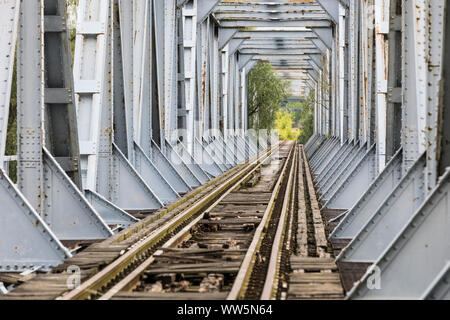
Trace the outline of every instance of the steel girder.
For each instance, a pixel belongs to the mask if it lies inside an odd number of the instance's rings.
[[[435,279],[430,286],[422,296],[421,298],[424,300],[450,300],[450,289],[449,285],[450,277],[450,262],[447,263],[440,273]]]
[[[322,135],[316,134],[316,138],[310,142],[310,145],[308,145],[308,149],[306,151],[308,158],[313,156],[314,154],[321,145],[326,138],[326,137]]]
[[[278,24],[284,26],[324,26],[326,27],[330,25],[329,17],[322,9],[319,5],[310,3],[277,3],[270,4],[254,2],[250,4],[246,3],[228,3],[224,2],[218,6],[214,13],[215,17],[220,21],[222,26],[227,27],[233,27],[237,26],[241,27],[256,26],[274,26]]]
[[[165,204],[171,203],[180,197],[178,193],[171,184],[169,179],[173,177],[173,181],[177,181],[181,180],[178,175],[171,176],[160,171],[152,161],[139,146],[135,143],[134,149],[135,165],[134,165],[136,169],[142,177],[147,183],[152,185],[155,193],[161,201]],[[184,189],[177,189],[179,190],[184,191]],[[177,185],[176,182],[173,185]]]
[[[196,101],[197,101],[196,94],[196,86],[197,88],[196,79],[197,75],[196,64],[196,59],[192,58],[196,56],[197,44],[197,2],[192,0],[192,8],[183,7],[182,11],[183,21],[183,28],[184,32],[183,36],[184,58],[184,79],[186,100],[186,104],[185,108],[186,112],[185,118],[186,118],[186,146],[188,150],[192,150],[194,143],[194,130],[195,122],[194,118]]]
[[[113,234],[110,229],[80,191],[75,183],[80,183],[76,161],[78,150],[78,143],[76,136],[75,110],[73,106],[73,92],[67,31],[65,27],[65,4],[61,1],[48,1],[34,2],[9,1],[2,4],[2,13],[10,14],[14,10],[14,15],[10,16],[9,28],[12,33],[9,45],[15,47],[15,34],[14,25],[17,25],[20,11],[20,33],[18,51],[18,176],[19,188],[15,187],[2,170],[1,174],[2,188],[0,196],[5,207],[1,215],[2,225],[8,229],[1,232],[6,235],[2,242],[0,263],[2,271],[20,272],[30,268],[35,268],[47,271],[71,255],[59,240],[103,239]],[[9,74],[1,74],[6,80],[5,90],[10,90]],[[9,92],[3,96],[3,101],[9,100]],[[64,165],[67,172],[72,173],[70,178],[60,165]],[[62,145],[60,139],[64,139],[66,146]],[[47,127],[44,129],[43,118]],[[55,159],[52,153],[59,157]]]
[[[181,177],[183,177],[186,182],[188,182],[189,186],[193,189],[201,185],[200,181],[187,165],[185,163],[182,158],[167,140],[165,142],[166,157],[171,160],[169,161],[174,165]]]
[[[402,144],[405,149],[405,169],[413,164],[422,152],[427,151],[426,184],[428,191],[432,190],[436,184],[439,176],[438,171],[438,156],[439,152],[438,135],[439,107],[441,103],[439,98],[444,90],[440,84],[443,78],[444,48],[443,44],[446,28],[446,17],[445,13],[448,5],[446,1],[442,0],[433,1],[429,3],[422,1],[411,1],[405,1],[403,8],[404,23],[402,27],[404,46],[403,50],[408,54],[404,57],[403,92],[403,117]],[[425,28],[426,32],[421,32]]]
[[[129,147],[129,138],[122,137],[121,149],[111,141],[115,140],[113,127],[120,127],[123,135],[133,135],[138,144],[142,142],[149,154],[150,128],[150,98],[143,85],[151,78],[149,74],[149,63],[151,57],[144,53],[148,47],[152,33],[148,21],[152,11],[151,3],[139,1],[133,2],[133,7],[128,4],[106,1],[99,1],[92,5],[82,0],[79,4],[77,35],[75,52],[74,73],[77,98],[82,168],[85,172],[83,188],[98,193],[121,208],[130,209],[155,210],[164,205],[162,201],[137,171],[130,159],[134,162],[134,145]],[[121,44],[114,42],[119,29],[113,26],[121,22],[113,15],[117,12],[122,13],[129,18],[133,16],[134,28],[139,28],[139,32],[134,32],[141,41],[122,51],[133,50],[133,66],[130,66],[129,54],[125,52],[124,59],[116,54],[112,57],[110,47],[116,53]],[[125,117],[133,115],[133,124],[114,123],[115,109],[122,109],[114,103],[116,98],[120,96],[122,88],[125,102],[133,101],[132,106],[126,105],[125,110],[133,110],[133,112],[125,111]],[[133,200],[126,195],[131,191],[142,196]],[[121,81],[133,79],[133,86],[121,85]],[[124,26],[124,36],[129,30],[129,23]],[[90,70],[97,70],[92,82]],[[126,184],[114,183],[120,177]],[[121,49],[126,47],[125,37]],[[138,63],[143,69],[135,67]],[[113,81],[108,81],[112,74]],[[117,5],[121,9],[116,11]],[[119,104],[123,101],[119,97]],[[123,152],[127,152],[128,157]]]
[[[334,172],[343,159],[349,155],[352,151],[356,149],[356,147],[352,142],[348,143],[348,142],[343,145],[342,146],[339,152],[336,156],[335,158],[329,160],[331,161],[326,165],[322,171],[316,173],[315,182],[319,185],[321,185],[325,178],[327,178],[330,174]]]
[[[318,162],[313,165],[312,171],[315,173],[319,173],[323,170],[330,160],[334,158],[339,152],[342,148],[343,147],[339,144],[341,143],[336,143],[331,150],[328,150],[327,152]]]
[[[47,271],[58,265],[64,260],[71,257],[70,253],[62,244],[40,216],[7,176],[1,168],[0,170],[0,201],[2,204],[2,213],[0,216],[0,230],[2,234],[2,240],[0,243],[0,272],[22,272],[28,269],[38,266],[42,267],[42,271]]]
[[[318,192],[321,194],[318,201],[328,201],[337,191],[355,170],[360,161],[366,157],[370,152],[367,151],[367,146],[364,144],[358,151],[354,156],[350,158],[348,162],[344,162],[342,167],[337,170],[338,174],[334,174],[327,184],[322,185]]]
[[[326,0],[317,0],[317,2],[327,13],[333,20],[336,23],[340,22],[339,21],[339,0],[330,0],[332,1]]]
[[[245,28],[266,27],[303,27],[326,28],[330,28],[331,24],[328,17],[322,16],[323,17],[313,18],[306,20],[295,19],[289,20],[246,20],[244,16],[241,20],[221,20],[221,26],[226,28],[247,27]]]
[[[202,185],[208,182],[210,179],[209,175],[202,168],[200,164],[195,162],[195,160],[192,155],[188,152],[186,148],[183,144],[182,142],[178,141],[173,147],[176,152],[187,166],[188,166],[191,171],[200,182]]]
[[[327,156],[329,152],[336,148],[340,147],[340,142],[335,137],[331,137],[326,145],[325,143],[322,148],[311,158],[310,163],[311,167],[315,167],[317,163],[319,163],[323,158]]]
[[[330,209],[342,209],[346,210],[352,207],[358,199],[370,185],[377,176],[376,165],[375,163],[376,159],[376,145],[373,145],[363,158],[357,163],[350,175],[343,179],[340,185],[332,195],[327,200],[323,207]]]
[[[215,14],[217,18],[220,15],[228,16],[229,15],[250,13],[258,16],[257,14],[277,16],[283,17],[294,16],[298,17],[298,16],[303,14],[308,15],[324,14],[322,7],[312,2],[303,2],[281,1],[268,3],[263,1],[259,2],[255,2],[225,1],[220,4],[216,9]],[[245,17],[252,17],[250,14]]]
[[[335,229],[329,237],[333,239],[353,239],[367,222],[370,217],[389,195],[402,178],[402,151],[401,149],[388,164],[383,171],[373,182],[360,198],[357,201],[350,209],[346,215]]]
[[[343,153],[339,159],[333,164],[320,181],[316,180],[319,186],[318,193],[323,194],[332,184],[338,180],[344,170],[350,163],[353,158],[359,154],[364,154],[365,150],[357,145],[353,144],[354,145],[350,144],[351,147],[348,153]]]
[[[22,17],[27,23],[21,24],[26,31],[19,46],[19,87],[25,92],[18,109],[28,110],[19,121],[30,130],[26,135],[19,133],[20,139],[29,139],[19,143],[19,185],[37,213],[41,214],[46,227],[50,226],[56,240],[100,239],[112,235],[107,224],[129,225],[137,220],[123,210],[142,211],[155,210],[175,200],[182,194],[220,174],[232,165],[242,162],[258,152],[258,148],[245,133],[247,120],[245,76],[255,63],[250,59],[241,59],[237,52],[241,39],[231,51],[226,36],[223,50],[219,48],[218,24],[209,15],[218,1],[169,1],[139,0],[131,1],[111,0],[79,1],[74,69],[74,89],[71,83],[70,56],[62,50],[67,39],[62,0],[42,0],[42,7],[39,2],[24,5]],[[189,117],[188,101],[192,106],[191,119],[199,119],[203,129],[199,135],[191,134],[192,151],[181,144],[174,146],[180,136],[172,133],[173,129],[186,129],[194,133],[194,121],[179,126],[178,120]],[[232,129],[231,134],[222,139],[220,133],[209,136],[208,129]],[[2,137],[7,128],[5,111],[8,99],[5,95],[3,109]],[[214,138],[206,148],[194,141],[209,137]],[[16,19],[9,19],[11,31],[18,23],[18,11],[14,11]],[[45,190],[46,200],[35,198],[38,189]],[[7,71],[2,78],[9,87],[12,75]],[[31,71],[36,77],[20,78],[24,70]],[[227,126],[220,127],[221,116],[227,114]],[[77,227],[65,228],[62,221],[72,221]],[[181,86],[186,89],[186,98],[177,96]],[[31,24],[43,26],[46,29],[31,31]],[[47,83],[42,80],[41,70],[45,70]],[[210,105],[202,104],[198,110],[198,102],[212,101]],[[260,146],[267,146],[264,140],[258,137]],[[63,138],[70,143],[64,145],[58,142]],[[61,214],[64,205],[72,207]],[[52,123],[60,117],[69,119]],[[30,108],[39,104],[47,108]],[[20,197],[24,198],[21,192],[14,190]],[[13,43],[7,49],[13,52]],[[10,59],[1,63],[12,64]],[[76,178],[79,171],[83,179]],[[193,83],[187,84],[190,75]],[[60,255],[56,260],[61,261],[64,257]],[[74,104],[78,107],[76,118]],[[40,118],[45,118],[45,128]],[[39,13],[43,7],[45,16]]]
[[[253,30],[220,28],[226,30],[239,30],[239,36],[247,39],[246,42],[253,42],[260,41],[276,43],[282,43],[290,41],[298,41],[305,40],[311,41],[317,38],[317,36],[314,32],[307,28],[294,30],[287,29],[279,30],[265,30],[257,29]]]
[[[392,0],[375,9],[376,33],[376,68],[377,78],[382,80],[377,83],[377,123],[382,129],[377,138],[380,143],[378,154],[378,169],[383,170],[384,164],[398,143],[399,129],[398,125],[400,117],[397,110],[402,106],[402,115],[401,145],[403,149],[402,164],[396,159],[395,171],[403,170],[403,178],[375,212],[371,219],[363,218],[365,226],[358,230],[356,237],[340,256],[341,262],[358,261],[375,262],[375,266],[381,269],[383,281],[382,290],[366,290],[365,283],[370,277],[370,271],[365,275],[357,287],[349,293],[349,298],[429,298],[435,287],[437,296],[445,297],[447,287],[439,285],[446,274],[446,261],[441,261],[449,254],[439,250],[437,245],[430,245],[435,239],[442,243],[449,242],[438,233],[442,223],[430,229],[433,218],[443,214],[445,206],[436,204],[446,192],[446,172],[442,181],[438,181],[439,175],[445,172],[445,168],[438,168],[439,130],[439,98],[444,88],[440,85],[443,74],[444,38],[449,25],[444,24],[448,13],[445,1],[428,2],[411,0],[402,3],[402,17],[398,16],[398,1]],[[400,53],[398,49],[398,36],[401,32],[402,36],[403,53],[401,74],[395,66],[400,63]],[[382,176],[392,176],[393,168],[392,162],[387,166],[388,172]],[[420,263],[425,262],[432,271],[421,269]],[[426,238],[426,245],[420,244]],[[419,266],[415,266],[415,258]],[[422,253],[422,247],[427,248]],[[424,226],[428,222],[428,229]],[[408,286],[403,285],[407,281]]]
[[[317,141],[320,136],[321,135],[313,134],[312,138],[311,136],[310,138],[304,146],[305,151],[308,152],[308,150],[310,150],[312,145]]]
[[[16,48],[17,33],[19,21],[19,14],[20,6],[18,0],[8,0],[0,4],[1,8],[0,13],[0,30],[3,30],[0,34],[0,79],[2,80],[0,83],[0,168],[4,168],[9,114],[11,92],[13,77],[14,63]]]
[[[66,167],[67,171],[72,173],[73,182],[55,158],[53,154],[65,156],[68,164],[78,156],[78,141],[73,141],[76,137],[75,109],[73,108],[72,87],[72,78],[70,74],[70,59],[67,31],[65,27],[65,5],[63,1],[46,0],[41,2],[24,2],[20,4],[21,15],[18,57],[18,137],[18,186],[22,193],[60,240],[102,239],[110,236],[112,232],[100,216],[84,197],[76,185],[78,166],[76,162]],[[64,104],[67,108],[59,107],[63,110],[52,110],[58,105]],[[59,52],[56,57],[48,52],[52,50]],[[50,125],[51,121],[62,122],[55,125]],[[52,63],[61,66],[55,68]],[[59,20],[61,24],[54,22]],[[36,28],[37,24],[42,28]]]
[[[444,280],[448,278],[448,262],[450,258],[450,251],[448,245],[450,240],[448,231],[450,210],[449,206],[450,194],[450,172],[446,172],[437,185],[426,199],[404,222],[399,229],[396,228],[394,236],[390,238],[389,244],[378,257],[373,266],[379,268],[381,279],[381,288],[377,290],[369,290],[366,282],[371,276],[370,272],[366,273],[361,280],[348,294],[348,298],[355,299],[411,299],[436,298],[444,298],[448,294],[449,284]]]
[[[193,156],[196,162],[196,163],[200,163],[204,167],[206,172],[211,176],[213,177],[217,177],[218,176],[224,172],[223,168],[217,164],[214,158],[198,139],[194,139],[194,154]]]
[[[401,82],[402,76],[402,69],[398,68],[397,66],[402,63],[403,44],[401,35],[402,31],[401,20],[403,15],[397,9],[400,4],[400,0],[390,0],[389,28],[388,41],[389,58],[388,65],[388,87],[386,137],[394,137],[392,138],[386,139],[386,156],[388,159],[395,155],[397,151],[401,146],[401,124],[402,110],[401,106],[402,102],[402,86]]]
[[[337,259],[338,262],[350,262],[354,261],[374,263],[379,259],[382,254],[390,245],[398,233],[405,225],[426,198],[426,192],[424,184],[424,169],[426,161],[425,155],[422,155],[419,159],[401,180],[392,192],[372,214],[370,218],[356,236],[350,243],[340,254]]]
[[[333,163],[337,161],[350,147],[351,146],[347,141],[345,144],[341,145],[334,155],[332,156],[334,157],[327,157],[327,159],[326,160],[322,162],[321,166],[314,171],[316,176],[315,181],[320,181],[320,178],[332,167]]]
[[[150,157],[151,161],[155,164],[162,176],[163,176],[178,194],[184,194],[192,190],[189,184],[181,175],[169,159],[165,155],[157,144],[152,140],[152,151]]]
[[[100,195],[94,192],[86,190],[85,193],[85,197],[100,215],[105,222],[109,225],[117,225],[127,227],[134,223],[138,221],[138,220],[124,210],[117,206],[113,204],[106,199]]]

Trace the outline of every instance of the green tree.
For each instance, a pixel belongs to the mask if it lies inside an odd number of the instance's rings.
[[[314,97],[315,97],[314,91],[311,91],[308,96],[302,104],[301,110],[300,121],[300,135],[298,138],[299,144],[306,144],[313,134],[314,132],[314,105],[315,101]]]
[[[300,134],[298,129],[293,129],[293,114],[290,112],[283,110],[281,110],[277,112],[276,113],[275,128],[278,132],[280,140],[297,140],[297,139],[299,135]]]
[[[288,96],[287,90],[289,83],[278,78],[275,74],[273,68],[270,63],[264,62],[260,62],[250,71],[247,79],[248,95],[248,109],[249,123],[250,127],[257,130],[262,129],[272,130],[274,127],[276,113],[279,109],[281,104]]]
[[[10,105],[9,112],[8,125],[5,154],[9,156],[17,155],[17,72],[16,61],[15,61],[11,91]],[[9,175],[11,179],[15,182],[17,182],[17,162],[10,162],[9,167]]]
[[[293,103],[288,103],[286,107],[287,110],[292,113],[292,116],[294,124],[296,124],[300,125],[301,116],[302,116],[303,102],[291,102]]]

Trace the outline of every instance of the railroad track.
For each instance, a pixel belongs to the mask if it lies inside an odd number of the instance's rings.
[[[106,241],[93,245],[52,272],[20,286],[6,297],[14,299],[33,298],[69,300],[75,299],[122,300],[126,299],[135,300],[191,300],[288,299],[343,298],[339,275],[330,251],[306,156],[302,147],[292,142],[286,142],[239,166],[166,208]],[[71,276],[64,270],[71,265],[81,265],[82,284],[71,291],[67,290],[67,279]]]
[[[274,161],[268,161],[268,166],[262,165],[273,156],[271,151],[253,163],[250,170],[245,170],[212,202],[198,210],[181,214],[165,224],[155,231],[120,258],[75,289],[59,298],[63,300],[74,299],[98,299],[102,300],[117,299],[222,299],[226,298],[236,276],[239,272],[246,253],[261,225],[270,216],[275,199],[295,150],[292,143],[286,143],[278,150],[279,158]]]
[[[333,256],[333,251],[327,240],[326,226],[322,215],[314,186],[312,175],[304,148],[300,146],[297,180],[297,186],[294,194],[296,198],[294,208],[295,217],[292,219],[293,223],[291,238],[285,241],[290,241],[291,247],[291,253],[286,262],[289,264],[289,270],[284,275],[286,290],[282,298],[290,300],[344,299],[344,292],[339,272]]]

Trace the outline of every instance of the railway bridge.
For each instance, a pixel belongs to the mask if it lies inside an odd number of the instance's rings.
[[[75,21],[66,0],[3,0],[0,9],[0,299],[450,299],[450,81],[450,11],[446,0],[111,0],[77,0]],[[270,62],[279,77],[292,80],[296,96],[314,95],[314,134],[306,145],[277,140],[276,135],[249,129],[246,76],[259,61]],[[5,154],[12,92],[17,87],[17,154]],[[11,167],[17,165],[17,181],[12,182]]]

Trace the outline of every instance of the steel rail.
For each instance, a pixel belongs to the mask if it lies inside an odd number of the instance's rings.
[[[284,237],[287,229],[287,221],[291,199],[294,197],[293,189],[294,183],[294,178],[297,172],[298,150],[295,146],[294,158],[292,166],[293,168],[290,172],[287,187],[285,191],[282,209],[279,221],[272,248],[270,259],[263,291],[261,296],[261,300],[271,300],[276,299],[279,285],[281,256],[283,252]]]
[[[204,218],[206,212],[210,212],[215,207],[225,198],[234,191],[251,178],[254,173],[263,165],[263,163],[271,154],[264,155],[266,159],[262,160],[242,178],[226,191],[211,205],[202,213],[163,245],[162,248],[171,248],[182,240],[196,224]],[[164,250],[158,250],[140,265],[131,273],[103,295],[99,300],[108,300],[121,291],[132,290],[137,284],[141,276],[150,265],[155,261],[155,257],[163,254]]]
[[[148,236],[155,228],[150,228],[148,227],[160,219],[174,214],[178,214],[191,205],[200,197],[202,197],[204,192],[208,192],[208,189],[216,185],[242,168],[246,164],[251,162],[259,156],[255,155],[244,163],[238,165],[210,181],[204,185],[197,188],[165,207],[158,210],[155,214],[136,223],[120,233],[104,241],[113,244],[119,244],[133,237],[138,235],[142,237]],[[276,146],[272,148],[280,148]]]
[[[295,147],[291,149],[291,150],[276,184],[267,208],[261,221],[255,233],[250,246],[245,256],[231,290],[227,297],[227,300],[238,300],[243,299],[248,288],[248,285],[257,257],[259,251],[264,237],[267,233],[267,229],[273,213],[276,201],[278,197],[283,182],[288,172],[288,165],[295,152]]]
[[[137,243],[128,251],[119,258],[75,289],[58,298],[58,300],[83,300],[99,295],[103,291],[107,290],[108,285],[119,277],[126,277],[131,274],[140,266],[142,261],[148,261],[148,257],[153,254],[152,250],[171,239],[174,232],[178,235],[178,229],[183,228],[189,223],[192,218],[225,192],[232,190],[241,183],[242,178],[247,176],[247,174],[257,167],[281,147],[278,145],[273,147],[265,153],[259,156],[255,156],[249,161],[245,165],[241,165],[237,173],[230,178],[226,179],[223,183],[212,192],[207,194],[192,205],[187,208],[163,225],[152,231]]]

